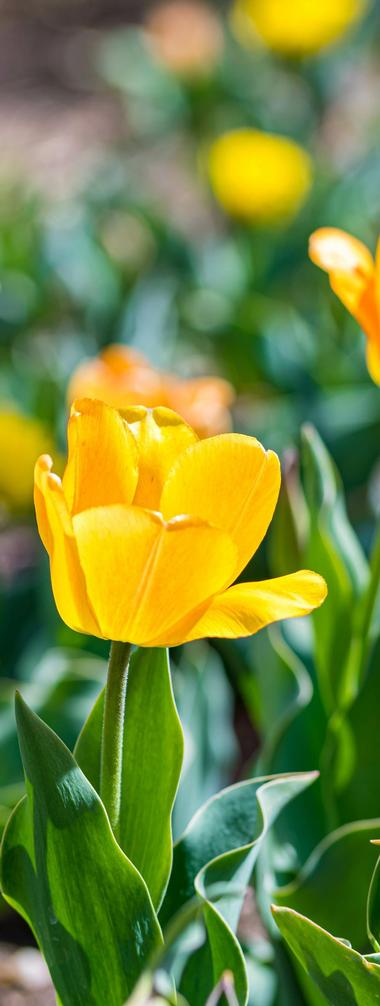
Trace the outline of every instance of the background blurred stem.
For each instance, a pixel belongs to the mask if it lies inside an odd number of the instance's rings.
[[[371,554],[369,583],[357,607],[357,616],[354,622],[353,632],[346,671],[343,681],[342,694],[342,703],[344,707],[351,704],[365,675],[370,643],[370,632],[373,614],[378,594],[380,579],[380,521],[376,530]]]
[[[120,792],[121,786],[125,705],[131,644],[112,641],[109,660],[105,698],[102,739],[101,756],[100,796],[108,813],[112,829],[116,838],[118,837],[120,810]]]

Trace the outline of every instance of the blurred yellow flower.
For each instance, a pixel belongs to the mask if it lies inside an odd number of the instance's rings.
[[[69,455],[62,481],[52,471],[52,459],[42,456],[35,469],[35,502],[39,532],[49,554],[53,592],[62,619],[74,629],[116,641],[127,641],[144,646],[174,645],[205,636],[238,637],[252,634],[265,625],[280,619],[307,614],[324,600],[327,586],[319,575],[306,570],[263,582],[232,585],[262,541],[274,512],[280,485],[280,467],[276,454],[267,451],[253,438],[234,433],[198,441],[195,433],[174,412],[160,407],[152,410],[137,406],[121,413],[98,401],[88,399],[74,403],[68,429]]]
[[[33,500],[33,474],[36,456],[42,452],[52,452],[53,445],[51,436],[42,423],[17,411],[14,406],[5,406],[0,409],[0,503],[9,510],[18,512],[26,511],[31,508]]]
[[[338,40],[363,14],[368,5],[367,0],[285,0],[236,0],[232,8],[232,22],[239,37],[244,41],[252,41],[261,42],[274,51],[287,56],[307,56],[319,51],[323,47]]]
[[[323,227],[314,232],[311,236],[309,244],[309,253],[312,261],[328,273],[331,287],[334,292],[357,321],[367,337],[366,359],[369,372],[375,383],[380,384],[380,303],[379,299],[380,283],[380,241],[377,248],[376,261],[367,247],[360,241],[344,231],[335,228]]]
[[[210,376],[191,379],[184,379],[154,369],[143,356],[125,346],[111,345],[96,357],[85,361],[77,368],[71,380],[68,391],[69,404],[76,398],[90,397],[102,400],[114,408],[122,409],[130,405],[165,406],[179,413],[195,430],[202,437],[229,430],[231,426],[230,407],[234,398],[232,385],[220,378]]]
[[[166,68],[179,77],[194,78],[208,76],[218,60],[223,47],[223,34],[220,22],[214,10],[209,6],[197,0],[166,0],[152,8],[146,19],[145,24],[147,40],[155,56]]]
[[[305,199],[311,186],[312,172],[311,159],[303,148],[288,138],[244,127],[221,135],[211,146],[208,159],[209,177],[214,194],[226,212],[244,221],[259,224],[269,224],[281,221],[295,214]]]

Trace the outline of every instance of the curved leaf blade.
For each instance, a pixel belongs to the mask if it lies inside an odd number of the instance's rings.
[[[120,1006],[132,991],[151,953],[161,942],[160,930],[147,888],[141,876],[115,842],[103,804],[64,744],[18,697],[16,707],[20,745],[26,778],[27,794],[16,808],[5,831],[2,848],[1,879],[4,896],[28,921],[45,956],[62,1006],[105,1006]],[[99,936],[103,951],[99,955]]]
[[[235,935],[246,888],[249,883],[260,847],[270,827],[286,803],[314,781],[316,773],[301,774],[251,780],[230,787],[211,799],[198,811],[174,849],[172,874],[161,914],[165,924],[195,895],[199,897],[200,908],[207,932],[207,943],[197,950],[189,960],[184,973],[181,990],[190,1002],[196,1002],[201,997],[207,998],[227,967],[233,972],[237,998],[240,1006],[245,1006],[248,994],[247,978],[243,955]]]
[[[274,908],[273,912],[275,920],[283,936],[298,960],[331,1006],[366,1006],[380,1004],[380,966],[367,960],[356,951],[305,917],[288,908]]]
[[[166,888],[172,864],[172,843],[171,816],[183,760],[183,734],[173,695],[168,654],[165,649],[140,649],[134,652],[131,658],[126,698],[119,842],[123,850],[145,879],[155,907],[159,906]],[[74,753],[79,765],[96,790],[100,789],[100,766],[101,738],[104,698],[104,691],[99,698],[79,737]]]

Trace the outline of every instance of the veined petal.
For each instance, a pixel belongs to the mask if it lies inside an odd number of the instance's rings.
[[[261,582],[243,583],[235,585],[213,599],[207,609],[200,618],[184,636],[182,627],[177,627],[177,637],[174,631],[167,641],[167,645],[176,645],[179,638],[181,642],[206,637],[235,638],[252,635],[265,626],[279,620],[306,615],[322,604],[327,594],[327,587],[322,577],[310,571],[299,571],[295,573]]]
[[[362,242],[345,232],[335,228],[321,228],[312,234],[309,244],[309,254],[313,262],[328,273],[332,289],[369,337],[375,339],[379,337],[379,316],[376,298],[375,265],[373,257],[368,249]]]
[[[102,402],[91,399],[82,399],[74,403],[68,426],[68,461],[63,478],[63,487],[69,510],[73,515],[90,507],[118,503],[128,504],[132,501],[138,481],[138,469],[136,443],[127,425],[118,412]]]
[[[136,492],[133,500],[134,504],[153,510],[158,510],[163,486],[169,471],[178,457],[189,445],[197,442],[197,435],[178,414],[164,407],[150,409],[140,406],[124,410],[123,414],[136,441],[138,450],[139,478]]]
[[[227,534],[196,519],[181,518],[166,524],[159,515],[135,506],[127,507],[114,505],[90,510],[74,517],[73,522],[81,563],[85,573],[87,589],[103,635],[114,640],[129,641],[139,645],[148,645],[151,639],[158,640],[157,645],[163,645],[171,626],[216,593],[231,575],[235,560],[235,547]]]
[[[72,523],[63,491],[61,480],[51,472],[52,460],[46,455],[38,459],[35,470],[35,503],[38,527],[41,537],[49,555],[53,593],[58,610],[63,620],[75,630],[95,635],[101,635],[99,627],[88,600],[85,582],[73,533]]]
[[[270,451],[266,452],[260,443],[254,438],[238,434],[226,434],[204,440],[188,448],[178,459],[171,470],[164,487],[159,508],[167,520],[180,513],[194,514],[231,534],[237,548],[237,560],[232,580],[236,578],[258,547],[266,532],[274,511],[280,487],[280,467],[277,455]]]

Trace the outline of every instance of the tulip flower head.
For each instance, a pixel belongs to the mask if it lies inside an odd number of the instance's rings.
[[[235,0],[232,10],[232,22],[236,27],[239,37],[262,43],[275,52],[285,56],[298,57],[311,55],[328,45],[338,40],[363,14],[367,6],[367,0],[285,0],[247,0]]]
[[[311,185],[312,168],[310,158],[304,149],[288,138],[247,128],[230,131],[222,135],[214,141],[209,151],[208,164],[210,183],[216,198],[227,213],[247,223],[263,225],[281,222],[295,214],[305,200]]]
[[[145,358],[128,347],[120,345],[111,345],[96,357],[85,361],[75,371],[69,386],[68,397],[70,404],[75,398],[90,397],[100,399],[115,408],[122,409],[131,405],[164,406],[172,409],[184,417],[201,437],[227,431],[231,426],[230,407],[234,397],[232,386],[225,380],[215,377],[205,377],[185,379],[154,369]]]
[[[380,279],[380,259],[379,244],[375,261],[369,249],[360,241],[344,231],[334,228],[323,227],[314,232],[311,236],[309,244],[309,253],[312,261],[328,273],[331,288],[359,324],[367,337],[366,359],[369,372],[375,383],[380,384],[380,310],[379,301]]]
[[[261,542],[273,514],[281,482],[278,456],[267,451],[253,438],[231,433],[199,441],[193,430],[174,412],[161,407],[150,410],[143,407],[130,408],[122,414],[99,401],[87,399],[74,403],[68,429],[68,460],[62,481],[52,471],[52,461],[45,455],[37,461],[35,475],[35,503],[39,532],[49,554],[53,591],[60,615],[71,628],[100,637],[145,646],[175,645],[205,636],[236,637],[250,635],[265,625],[283,618],[307,614],[322,602],[327,591],[322,577],[306,570],[264,582],[233,584]]]
[[[197,0],[165,0],[152,8],[145,22],[146,37],[154,55],[169,71],[181,78],[196,79],[208,76],[218,61],[223,47],[223,35],[220,22],[212,7]]]

